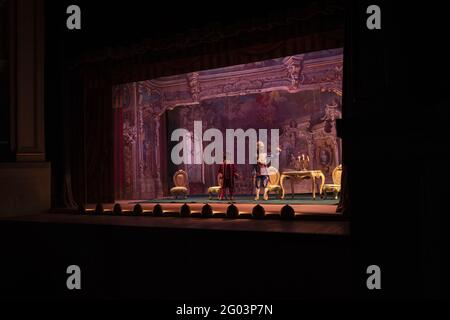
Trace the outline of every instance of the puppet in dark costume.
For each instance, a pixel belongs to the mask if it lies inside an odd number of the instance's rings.
[[[233,200],[234,194],[234,186],[235,178],[239,178],[239,174],[237,172],[235,164],[228,160],[224,155],[223,163],[219,166],[218,175],[222,178],[219,178],[220,185],[221,187],[219,197],[220,200],[226,199],[226,191],[228,190],[229,195],[231,200]]]

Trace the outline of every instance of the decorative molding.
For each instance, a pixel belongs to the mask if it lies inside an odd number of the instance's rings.
[[[320,90],[334,92],[338,95],[342,94],[340,87],[342,77],[343,53],[342,48],[327,50],[327,56],[322,56],[317,53],[303,54],[257,62],[172,76],[137,82],[137,96],[138,105],[152,110],[155,116],[159,116],[167,110],[179,106],[195,105],[204,100],[223,97],[236,96],[275,91],[286,91],[292,93],[320,88]],[[114,91],[121,92],[116,86]]]
[[[128,121],[125,121],[123,124],[123,133],[124,139],[126,144],[132,144],[136,143],[137,131],[137,130],[136,126],[132,126]]]
[[[199,74],[198,72],[195,72],[187,74],[188,82],[193,102],[197,102],[199,101],[200,87]]]
[[[290,56],[290,57],[285,58],[284,63],[286,66],[289,78],[291,79],[291,90],[296,90],[294,89],[298,88],[301,69],[301,65],[303,56]]]

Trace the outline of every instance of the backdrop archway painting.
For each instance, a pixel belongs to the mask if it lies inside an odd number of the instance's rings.
[[[296,159],[303,154],[310,158],[310,168],[324,171],[327,181],[331,181],[331,172],[341,161],[341,146],[336,134],[335,120],[341,117],[343,49],[337,48],[245,64],[118,85],[113,87],[113,100],[115,131],[115,199],[144,199],[165,197],[173,184],[172,175],[177,169],[184,169],[188,174],[191,194],[205,194],[208,187],[218,184],[216,179],[218,164],[173,164],[170,157],[171,148],[179,142],[169,140],[174,129],[184,128],[193,133],[195,121],[201,121],[203,131],[214,127],[225,134],[225,129],[279,129],[280,171],[294,169]],[[236,181],[235,194],[252,194],[252,164],[238,164],[237,169],[242,177]],[[297,185],[296,192],[310,192],[310,183]],[[192,141],[204,147],[210,142]]]

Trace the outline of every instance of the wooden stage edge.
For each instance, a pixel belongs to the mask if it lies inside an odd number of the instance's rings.
[[[217,232],[247,232],[293,234],[310,236],[343,237],[349,236],[349,222],[344,220],[339,221],[333,220],[292,220],[270,219],[243,219],[217,218],[177,217],[127,216],[123,215],[119,216],[108,214],[99,215],[91,214],[67,213],[53,212],[19,217],[0,218],[0,225],[23,223],[30,223],[37,226],[40,224],[53,225],[57,228],[61,228],[65,225],[114,227],[152,230],[159,229],[157,230],[166,229],[169,231],[178,231]]]
[[[200,203],[190,203],[191,217],[181,217],[180,210],[183,203],[162,203],[163,216],[154,217],[152,211],[156,203],[141,204],[143,210],[141,214],[133,214],[134,205],[127,202],[121,202],[122,214],[113,214],[113,204],[102,204],[104,212],[100,214],[94,210],[97,205],[91,204],[86,206],[86,210],[83,214],[75,210],[62,210],[54,209],[52,212],[18,217],[1,218],[0,222],[13,222],[61,224],[90,225],[135,228],[158,229],[210,231],[232,231],[299,234],[303,235],[326,236],[335,236],[344,237],[349,235],[349,223],[347,218],[336,212],[336,205],[291,205],[295,211],[295,217],[291,219],[281,219],[280,210],[285,205],[277,204],[261,204],[267,212],[263,218],[253,218],[251,213],[255,204],[247,203],[234,204],[239,208],[239,216],[235,218],[227,218],[225,213],[230,203],[211,203],[214,214],[210,217],[201,217],[201,210],[204,204]]]
[[[336,212],[337,205],[319,204],[288,204],[294,209],[296,217],[301,218],[301,217],[312,216],[316,218],[321,217],[327,217],[340,220],[342,216],[341,214]],[[131,200],[123,200],[115,202],[120,204],[123,211],[132,212],[135,204],[139,202],[145,214],[146,213],[152,213],[154,206],[158,203],[143,203],[138,200],[129,201]],[[284,206],[284,204],[274,204],[259,202],[260,205],[264,208],[266,215],[275,217],[280,214],[281,210]],[[207,202],[212,208],[213,214],[222,217],[226,212],[231,202],[218,202]],[[233,203],[239,210],[240,217],[247,217],[251,216],[252,211],[256,204],[257,203]],[[180,214],[181,206],[185,203],[179,202],[177,203],[160,203],[164,213],[171,214]],[[205,203],[186,203],[189,205],[192,215],[200,214]],[[104,211],[112,211],[114,206],[113,202],[106,204],[102,204]],[[97,204],[87,204],[86,210],[91,211],[95,210]]]

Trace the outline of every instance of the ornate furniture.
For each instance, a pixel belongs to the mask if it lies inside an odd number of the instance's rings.
[[[280,176],[281,178],[279,171],[274,167],[272,166],[268,168],[269,178],[269,179],[267,187],[268,191],[267,192],[269,196],[271,194],[269,193],[274,193],[278,194],[278,197],[281,198],[282,194],[282,188],[280,185]]]
[[[316,182],[319,177],[321,179],[321,183],[320,190],[319,194],[322,194],[323,187],[325,182],[325,177],[321,170],[307,170],[303,171],[290,171],[282,172],[280,180],[280,184],[282,191],[281,195],[281,199],[284,199],[285,193],[285,188],[283,183],[287,178],[290,182],[291,186],[291,193],[292,199],[294,196],[294,183],[299,182],[305,179],[311,179],[312,185],[312,191],[313,199],[315,199],[316,189]]]
[[[327,195],[327,192],[333,192],[335,196],[336,197],[333,198],[338,199],[338,195],[341,189],[341,181],[342,169],[342,165],[338,165],[333,171],[332,174],[333,184],[324,184],[321,195],[322,198],[326,199]]]
[[[220,172],[217,177],[217,180],[219,185],[217,186],[213,186],[208,188],[208,193],[210,201],[211,200],[214,194],[217,198],[219,196],[222,184],[222,175]]]
[[[174,174],[173,178],[173,182],[175,186],[170,189],[170,193],[175,196],[176,200],[177,199],[179,195],[183,195],[185,199],[188,196],[189,192],[189,186],[187,173],[183,170],[179,170]]]

